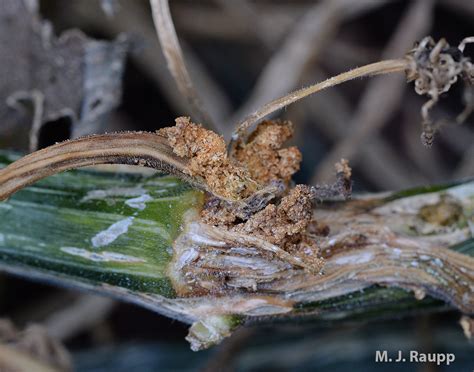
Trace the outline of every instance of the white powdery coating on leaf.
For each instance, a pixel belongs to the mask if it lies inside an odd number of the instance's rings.
[[[92,252],[85,249],[74,247],[61,247],[61,251],[73,255],[88,259],[93,261],[100,262],[125,262],[130,263],[147,262],[143,259],[126,255],[120,253],[104,251],[102,252]]]
[[[359,253],[351,255],[346,255],[332,259],[331,262],[338,265],[354,264],[365,263],[370,261],[373,257],[372,253],[368,252],[361,252],[363,253]]]
[[[2,244],[2,246],[5,242],[5,238],[3,234],[1,232],[0,234],[0,244]]]
[[[121,235],[127,232],[129,227],[133,222],[134,217],[128,217],[115,223],[105,230],[100,232],[95,236],[91,239],[92,245],[96,248],[108,245],[117,239]]]
[[[125,197],[129,197],[138,196],[142,195],[146,193],[145,189],[141,187],[134,187],[130,188],[113,188],[102,190],[97,190],[89,191],[86,196],[83,197],[80,202],[85,202],[91,200],[104,199],[108,197],[120,196]]]
[[[125,201],[125,204],[132,208],[143,210],[146,208],[146,202],[153,200],[153,199],[149,194],[144,194],[140,196],[135,198],[129,199]]]

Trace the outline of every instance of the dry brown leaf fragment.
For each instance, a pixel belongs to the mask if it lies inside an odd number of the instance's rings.
[[[66,31],[57,37],[50,22],[41,18],[34,1],[2,0],[0,4],[0,62],[2,68],[0,75],[0,132],[7,137],[6,143],[11,143],[14,148],[25,144],[14,144],[14,134],[24,129],[22,122],[32,122],[30,141],[30,150],[36,150],[39,144],[38,137],[42,126],[49,122],[55,122],[60,119],[71,124],[71,136],[76,137],[100,132],[105,128],[106,114],[119,105],[121,98],[122,82],[126,53],[129,48],[129,42],[123,34],[114,41],[95,40],[88,37],[82,32],[76,29]]]
[[[423,131],[421,137],[423,144],[427,146],[431,146],[436,132],[440,123],[434,123],[430,117],[429,112],[438,101],[441,95],[446,92],[461,78],[470,86],[474,81],[474,68],[469,58],[463,54],[466,43],[473,43],[473,38],[466,38],[456,47],[450,46],[444,38],[436,42],[429,36],[421,40],[406,56],[409,66],[406,71],[407,81],[415,81],[415,90],[417,94],[430,96],[430,100],[424,104],[421,110],[423,120],[422,125]]]

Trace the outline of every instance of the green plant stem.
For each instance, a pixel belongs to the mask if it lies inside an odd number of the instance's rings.
[[[327,203],[317,206],[315,213],[317,221],[331,226],[330,236],[317,238],[327,262],[324,275],[320,276],[283,264],[287,271],[273,281],[259,282],[259,267],[248,269],[238,261],[231,269],[239,271],[242,279],[256,280],[256,290],[227,287],[216,295],[197,292],[182,296],[177,292],[170,264],[176,252],[176,240],[186,234],[186,216],[201,210],[205,194],[174,177],[139,173],[86,170],[76,170],[51,176],[15,194],[0,205],[0,270],[63,286],[68,286],[130,301],[179,320],[194,323],[189,338],[194,349],[207,347],[228,335],[239,325],[265,321],[293,322],[301,318],[330,325],[349,320],[356,321],[405,315],[423,311],[438,311],[455,307],[467,313],[474,312],[471,293],[465,289],[473,283],[474,243],[469,227],[472,223],[474,204],[474,183],[420,189],[402,193],[369,196],[349,202]],[[444,208],[445,198],[448,206],[454,209],[452,222],[437,226],[420,218],[422,208]],[[202,234],[199,241],[188,241],[188,247],[203,255],[217,254]],[[0,153],[0,167],[16,159],[9,153]],[[271,267],[279,257],[268,260],[266,252],[257,261]],[[227,260],[233,260],[234,251],[228,250]],[[208,261],[219,269],[219,262]]]

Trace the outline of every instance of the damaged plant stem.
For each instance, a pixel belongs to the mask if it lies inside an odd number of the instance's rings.
[[[234,136],[229,153],[222,137],[183,117],[176,119],[176,126],[160,129],[157,133],[129,132],[89,136],[57,144],[19,159],[0,170],[0,199],[12,198],[1,204],[0,255],[2,269],[10,272],[103,293],[137,303],[177,319],[193,323],[188,338],[194,351],[207,347],[228,336],[237,325],[276,317],[307,316],[325,321],[370,316],[389,316],[403,309],[408,312],[421,308],[439,309],[448,305],[468,314],[474,313],[474,267],[472,234],[474,202],[474,185],[471,181],[454,186],[397,195],[376,195],[343,202],[334,199],[347,199],[351,189],[351,170],[344,159],[336,165],[337,179],[333,185],[323,186],[292,185],[291,177],[299,169],[301,154],[297,147],[283,147],[294,131],[290,122],[259,121],[271,112],[319,90],[361,76],[403,71],[416,82],[417,92],[429,95],[431,99],[422,110],[424,118],[439,93],[446,91],[460,75],[470,82],[471,64],[462,54],[469,37],[454,51],[444,41],[437,44],[425,38],[405,59],[380,62],[357,69],[270,103],[244,121]],[[184,183],[172,177],[103,173],[91,171],[55,175],[32,187],[20,190],[44,178],[66,170],[98,164],[126,164],[152,168],[179,177]],[[313,209],[313,200],[330,201]],[[425,124],[426,145],[430,136]]]
[[[253,173],[240,168],[240,177],[223,177],[235,164],[227,164],[222,138],[180,117],[175,127],[165,128],[155,135],[161,144],[173,144],[168,156],[178,158],[185,166],[174,164],[172,171],[180,176],[195,177],[198,170],[211,162],[226,182],[218,182],[208,173],[204,189],[217,190],[227,184],[227,199],[192,187],[170,176],[84,171],[55,175],[17,193],[1,205],[0,247],[1,269],[9,272],[117,297],[192,324],[188,338],[194,351],[219,342],[239,325],[281,317],[289,319],[304,316],[326,324],[341,320],[391,316],[415,311],[454,308],[468,314],[474,312],[472,293],[474,269],[472,231],[474,200],[474,184],[470,182],[442,189],[426,189],[404,194],[378,195],[342,202],[324,203],[312,211],[311,199],[316,195],[324,197],[347,191],[349,171],[345,163],[339,164],[339,181],[332,187],[313,189],[301,186],[291,187],[290,174],[282,173],[293,160],[295,166],[301,160],[295,148],[280,148],[291,133],[290,123],[266,122],[234,154],[242,161],[249,161],[255,169],[267,163],[267,172],[260,173],[264,180],[280,179],[270,193],[255,192],[260,198],[253,197],[251,208],[245,208],[234,200],[249,200],[246,184]],[[80,140],[57,145],[50,157],[45,150],[39,157],[43,162],[51,159],[52,173],[73,162],[74,152],[69,152]],[[4,181],[12,172],[18,177],[33,171],[22,169],[29,164],[24,157],[0,171]],[[138,164],[164,168],[165,157],[150,154]],[[87,159],[87,151],[95,151],[92,145],[77,156]],[[254,157],[263,155],[267,162]],[[61,156],[69,157],[65,164]]]

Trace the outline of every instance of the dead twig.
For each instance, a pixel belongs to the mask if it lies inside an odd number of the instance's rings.
[[[390,143],[379,136],[374,136],[367,145],[360,148],[360,164],[365,164],[356,170],[361,173],[380,189],[400,189],[423,184],[428,180],[410,164],[406,164],[400,153],[394,150]],[[317,104],[309,103],[305,105],[311,117],[310,122],[318,128],[324,135],[335,143],[345,137],[347,133],[347,128],[346,123],[350,122],[351,116],[349,104],[344,96],[336,90],[327,90],[325,93],[318,96]],[[312,74],[323,80],[326,76],[323,72],[313,70]],[[337,106],[337,110],[332,109]]]
[[[378,6],[383,5],[384,2],[363,1],[354,6],[348,7],[348,0],[339,0],[335,1],[325,1],[310,8],[309,10],[295,26],[280,48],[271,58],[260,75],[256,84],[246,101],[236,112],[228,122],[233,124],[252,111],[275,97],[283,95],[296,86],[307,63],[314,55],[318,55],[337,30],[342,21]],[[255,120],[259,120],[272,112],[270,112]],[[255,119],[249,117],[245,119]]]
[[[191,178],[186,160],[174,154],[166,139],[156,134],[141,132],[125,132],[119,133],[89,136],[57,144],[23,157],[9,166],[0,170],[0,200],[4,199],[20,189],[50,175],[74,168],[100,164],[123,164],[140,165],[178,174],[192,183],[196,184],[196,179]]]
[[[150,0],[153,18],[157,34],[170,71],[173,76],[179,90],[182,95],[187,98],[191,110],[195,120],[210,126],[218,132],[220,128],[214,122],[208,113],[204,108],[203,104],[189,74],[184,61],[184,57],[178,40],[170,12],[168,0]]]
[[[317,84],[296,91],[268,103],[245,118],[237,127],[232,138],[233,142],[242,137],[249,131],[252,126],[268,115],[282,108],[300,100],[308,96],[328,88],[361,77],[372,76],[404,71],[408,67],[408,62],[404,59],[395,59],[377,62],[348,71]]]
[[[353,162],[361,144],[381,127],[399,104],[403,94],[405,83],[404,78],[395,76],[371,81],[361,100],[356,114],[352,122],[348,125],[350,133],[347,134],[343,141],[339,142],[323,160],[312,178],[312,184],[328,178],[332,171],[332,164],[342,156],[350,158]],[[417,38],[426,33],[431,23],[431,17],[432,1],[420,0],[411,5],[404,18],[399,25],[383,54],[384,59],[403,54]],[[404,60],[406,69],[408,61]]]
[[[116,303],[115,301],[109,298],[90,295],[81,295],[74,303],[50,315],[46,320],[42,322],[43,326],[47,329],[49,335],[59,340],[67,340],[81,332],[89,329],[102,322],[113,309]]]

